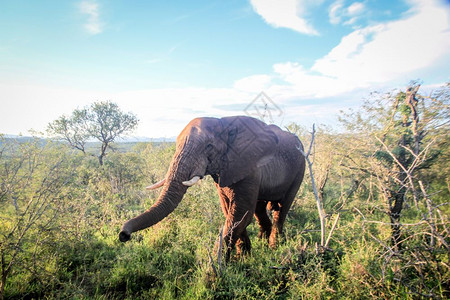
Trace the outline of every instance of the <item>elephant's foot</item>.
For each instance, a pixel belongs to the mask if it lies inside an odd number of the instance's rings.
[[[245,255],[250,253],[251,251],[251,245],[249,240],[239,240],[236,244],[236,257],[242,257]]]
[[[271,232],[271,228],[267,228],[265,229],[261,227],[260,228],[258,235],[258,238],[262,239],[264,238],[269,239]]]
[[[279,230],[275,227],[273,227],[271,233],[269,237],[269,247],[273,249],[275,249],[277,245],[279,238],[280,234]]]
[[[274,238],[269,238],[269,247],[272,249],[276,249],[277,244],[277,240],[275,236]]]

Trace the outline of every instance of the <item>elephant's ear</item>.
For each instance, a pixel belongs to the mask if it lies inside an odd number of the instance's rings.
[[[226,141],[227,147],[226,152],[222,160],[222,166],[219,175],[219,185],[222,187],[231,185],[245,178],[259,166],[265,163],[271,159],[276,150],[278,142],[278,138],[268,125],[256,119],[249,117],[239,116],[241,117],[227,117],[222,119],[223,130],[220,136],[223,141]]]

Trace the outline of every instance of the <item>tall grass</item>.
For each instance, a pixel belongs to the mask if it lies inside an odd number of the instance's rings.
[[[70,179],[60,177],[66,184],[63,192],[58,197],[58,205],[46,211],[45,216],[53,222],[42,224],[37,222],[29,232],[27,241],[20,245],[21,260],[16,263],[6,280],[4,299],[38,298],[89,299],[373,299],[414,299],[418,297],[449,297],[449,253],[427,249],[419,238],[411,239],[402,253],[391,255],[385,246],[389,243],[390,228],[382,223],[387,219],[374,208],[382,203],[373,198],[367,203],[367,191],[361,188],[350,197],[330,244],[333,251],[318,251],[315,245],[320,239],[320,228],[314,199],[306,178],[287,218],[284,238],[276,250],[269,249],[266,241],[257,238],[257,226],[254,221],[248,228],[253,251],[245,257],[235,257],[222,267],[220,274],[215,274],[211,264],[217,264],[217,258],[209,259],[224,219],[212,180],[207,178],[200,185],[190,188],[178,208],[159,224],[135,234],[130,242],[123,244],[117,238],[120,227],[124,221],[148,208],[156,200],[157,192],[145,192],[143,188],[163,176],[173,151],[173,145],[140,145],[124,153],[115,153],[108,156],[100,169],[94,158],[77,155],[57,145],[48,145],[40,149],[36,177],[44,176],[45,166],[60,159],[63,152],[66,165],[71,167]],[[2,251],[7,250],[8,238],[4,223],[13,222],[15,214],[13,199],[5,194],[1,199]],[[331,184],[324,190],[326,211],[333,211],[342,188],[339,184]],[[420,216],[416,213],[405,214],[405,222],[416,222]],[[15,145],[17,151],[35,151],[32,145]],[[39,178],[34,178],[30,186],[31,190],[38,188]],[[411,235],[417,237],[421,228],[411,228]],[[11,156],[1,156],[2,163],[10,162]],[[7,174],[2,173],[2,183],[6,185]],[[369,218],[380,223],[364,222]],[[27,200],[27,194],[18,202]],[[423,266],[414,262],[427,262]]]

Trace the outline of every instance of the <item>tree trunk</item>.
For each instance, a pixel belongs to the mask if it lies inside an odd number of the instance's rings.
[[[103,142],[101,147],[101,151],[98,157],[100,166],[104,165],[103,164],[103,159],[106,155],[106,151],[108,147],[108,143]]]
[[[392,192],[390,203],[390,215],[392,235],[392,242],[394,247],[401,250],[401,245],[402,237],[400,219],[402,209],[405,196],[407,191],[406,182],[408,178],[411,174],[407,174],[406,171],[411,163],[408,160],[405,149],[399,153],[397,160],[402,167],[397,167],[398,171],[397,180],[404,186],[396,187],[396,191]],[[402,125],[404,128],[411,127],[414,139],[413,152],[417,155],[420,149],[420,136],[418,132],[418,128],[419,116],[417,110],[417,106],[418,102],[416,98],[416,94],[420,86],[419,84],[417,86],[408,88],[405,98],[405,104],[409,106],[411,110],[411,116],[405,114],[404,116]],[[399,147],[408,148],[408,138],[407,134],[403,134],[399,142]],[[409,117],[412,118],[412,123],[409,122]]]
[[[420,151],[421,134],[418,130],[419,116],[417,109],[418,101],[416,97],[416,95],[420,87],[420,85],[416,85],[418,86],[408,88],[405,99],[406,104],[410,107],[412,116],[412,119],[411,130],[413,134],[414,140],[414,146],[413,150],[414,154],[418,155]]]
[[[1,256],[1,264],[2,269],[1,272],[0,291],[0,300],[3,300],[4,298],[4,293],[5,289],[6,281],[9,271],[9,267],[7,268],[5,268],[5,261],[4,254],[2,251]]]
[[[393,205],[391,205],[390,212],[390,216],[392,236],[392,245],[399,250],[401,249],[402,234],[401,229],[400,219],[401,213],[403,206],[405,192],[402,188],[402,191],[400,191],[394,194],[392,199]]]

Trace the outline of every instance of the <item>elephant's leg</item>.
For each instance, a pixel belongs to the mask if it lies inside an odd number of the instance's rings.
[[[227,196],[226,190],[221,188],[217,185],[216,185],[222,210],[223,214],[224,214],[225,218],[227,218],[230,204],[230,200],[229,199]],[[220,237],[219,237],[216,242],[214,248],[214,254],[215,256],[218,252],[220,244]],[[222,234],[222,238],[224,235],[225,234]]]
[[[246,205],[242,205],[242,200],[234,199],[230,202],[230,207],[226,222],[225,223],[223,234],[225,242],[227,246],[226,255],[225,257],[227,261],[230,259],[231,253],[238,240],[240,241],[241,250],[250,251],[250,240],[248,237],[246,229],[252,220],[255,211],[256,201],[256,194],[253,203],[255,204],[249,205],[251,200],[244,200],[249,202],[243,203]]]
[[[273,226],[272,226],[270,235],[269,240],[269,245],[271,248],[275,248],[280,234],[282,234],[283,229],[283,225],[287,214],[287,210],[283,209],[281,206],[280,210],[272,212],[273,222]]]
[[[244,244],[251,245],[246,232],[246,228],[249,224],[253,216],[253,211],[247,210],[240,210],[236,211],[236,207],[235,203],[231,202],[230,205],[230,211],[227,218],[224,228],[223,233],[225,244],[227,245],[226,254],[226,261],[229,261],[232,251],[236,244],[238,240],[244,237]]]
[[[250,252],[251,248],[251,246],[249,238],[246,230],[244,228],[244,230],[237,241],[236,240],[236,244],[237,252],[238,256]],[[226,189],[222,189],[218,188],[218,190],[220,201],[221,207],[225,217],[227,218],[228,216],[230,206],[230,202],[227,191]],[[219,240],[217,240],[214,251],[216,254],[219,246]]]
[[[272,205],[273,213],[272,211],[273,220],[273,224],[270,235],[269,240],[269,245],[271,248],[275,248],[279,237],[283,232],[283,226],[288,212],[291,206],[300,185],[301,181],[295,181],[294,183],[281,201],[275,205]]]
[[[247,178],[229,188],[225,188],[229,201],[230,199],[227,219],[224,228],[223,234],[224,240],[227,246],[226,255],[226,260],[230,260],[231,252],[239,239],[243,240],[246,249],[250,250],[250,241],[247,235],[246,228],[250,223],[255,212],[260,180],[257,173],[254,178]]]
[[[230,203],[230,201],[226,194],[222,191],[219,191],[219,197],[222,210],[225,217],[225,219],[228,215]]]
[[[241,256],[245,254],[250,253],[251,249],[251,245],[250,240],[248,236],[247,231],[245,228],[241,235],[239,239],[236,243],[237,252],[237,256]]]
[[[264,237],[269,238],[271,232],[272,224],[272,223],[267,213],[266,207],[267,205],[267,201],[258,201],[256,206],[255,213],[255,217],[259,225],[259,231],[258,235],[259,239]]]

